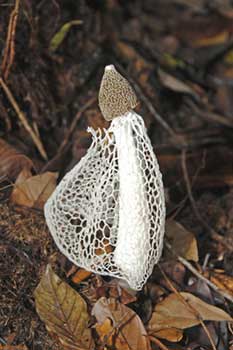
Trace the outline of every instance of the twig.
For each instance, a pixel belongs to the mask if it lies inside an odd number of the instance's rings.
[[[42,157],[46,160],[48,159],[46,152],[43,145],[41,141],[37,135],[29,124],[24,113],[20,110],[20,108],[13,95],[9,88],[3,80],[4,79],[0,78],[0,84],[14,109],[19,119],[22,123],[25,129],[29,134]]]
[[[1,187],[0,188],[0,192],[12,187],[13,189],[14,185],[15,184],[11,184]],[[0,181],[2,180],[1,178]]]
[[[83,105],[75,116],[70,126],[70,127],[67,132],[63,141],[59,147],[58,152],[60,152],[64,149],[75,129],[75,128],[83,113],[85,111],[92,105],[97,101],[96,97],[93,97],[89,100]]]
[[[152,336],[149,336],[150,341],[154,343],[162,350],[169,350],[160,340]]]
[[[189,99],[187,99],[186,102],[189,106],[191,108],[192,108],[196,115],[205,120],[209,122],[216,123],[217,123],[226,127],[233,128],[233,124],[232,120],[228,119],[224,116],[223,115],[219,115],[215,113],[199,109],[196,104],[195,104]],[[204,106],[207,107],[209,106]]]
[[[174,219],[179,213],[183,208],[186,202],[189,198],[188,194],[186,194],[184,198],[181,201],[176,207],[172,209],[173,214],[170,217],[171,212],[169,213],[168,211],[167,216],[168,218]],[[192,183],[190,183],[190,187],[192,188],[195,184],[196,181],[198,177],[200,172],[204,167],[206,156],[206,152],[205,149],[202,156],[202,160],[199,167],[197,169],[192,179]]]
[[[6,80],[9,74],[11,66],[12,66],[14,60],[15,52],[15,40],[16,28],[19,10],[19,6],[20,0],[16,0],[15,2],[15,6],[10,16],[7,35],[5,51],[4,49],[4,55],[1,67],[3,76],[5,80]]]
[[[227,241],[228,242],[224,241],[223,237],[221,236],[211,227],[208,224],[202,217],[197,207],[193,196],[191,187],[188,173],[186,163],[186,152],[184,149],[182,152],[181,161],[182,169],[185,182],[187,191],[191,205],[193,209],[194,213],[199,221],[210,234],[213,239],[217,241],[223,245],[229,250],[229,249],[233,250],[233,247],[231,243]]]
[[[176,254],[172,249],[171,245],[165,239],[165,246],[175,255],[178,260],[179,261],[191,272],[199,279],[203,281],[213,290],[232,303],[233,303],[233,297],[226,292],[217,287],[216,285],[205,277],[199,272],[196,269],[193,265],[184,258]]]
[[[164,129],[173,137],[177,137],[176,133],[173,130],[167,123],[160,115],[155,109],[154,107],[147,96],[144,94],[140,86],[134,81],[133,80],[133,85],[136,91],[140,96],[142,100],[145,104],[150,112],[153,116]]]
[[[95,103],[97,99],[96,97],[93,97],[85,103],[79,110],[75,116],[66,134],[65,135],[64,139],[60,145],[56,154],[43,168],[42,171],[46,171],[54,162],[58,160],[61,154],[66,150],[68,142],[69,142],[78,122],[81,118],[84,112]]]
[[[197,130],[195,135],[190,134],[190,139],[182,143],[183,144],[179,143],[179,150],[183,149],[187,150],[200,149],[201,147],[215,145],[213,146],[220,145],[226,145],[226,139],[219,135],[220,136],[214,136],[216,135],[210,136],[206,135],[208,136],[203,135],[202,137],[197,139]],[[171,143],[163,143],[165,144],[160,144],[156,145],[157,152],[159,150],[164,150],[162,151],[169,150],[171,147]],[[180,136],[180,134],[176,137],[182,140],[182,133]],[[173,148],[175,147],[174,143],[172,144]],[[185,140],[185,134],[183,137],[184,137]]]
[[[122,330],[127,324],[131,322],[133,318],[137,316],[136,313],[133,314],[128,318],[124,322],[125,317],[130,313],[128,312],[126,312],[121,318],[119,321],[116,321],[114,317],[113,313],[111,313],[111,318],[114,324],[113,324],[112,328],[109,332],[109,333],[105,335],[105,340],[102,345],[104,346],[104,350],[107,345],[108,345],[108,341],[110,338],[114,333],[115,332],[116,336],[115,341],[118,336],[118,334],[120,334],[124,340],[130,350],[133,350],[127,339],[124,334]]]
[[[150,112],[153,116],[164,129],[174,138],[178,139],[178,136],[173,130],[167,123],[159,114],[155,109],[154,107],[147,96],[144,93],[138,83],[135,82],[135,80],[128,76],[127,77],[127,78],[133,86],[135,90],[140,96],[141,99],[145,104]],[[121,71],[126,75],[127,75],[124,69],[120,64],[116,62],[115,64],[117,68],[118,66],[119,71]]]
[[[115,325],[113,329],[115,328],[121,335],[127,345],[130,350],[133,350],[122,330],[133,318],[137,316],[136,313],[132,314],[123,324],[123,319],[127,316],[129,312],[126,312],[117,323],[112,313],[112,316],[113,320],[115,323]]]
[[[185,306],[189,308],[192,313],[193,313],[197,320],[202,326],[208,338],[213,349],[213,350],[217,350],[213,340],[209,331],[205,325],[202,318],[200,314],[177,290],[174,286],[161,267],[158,265],[159,268],[163,276],[166,280],[168,283],[170,287],[177,296]]]

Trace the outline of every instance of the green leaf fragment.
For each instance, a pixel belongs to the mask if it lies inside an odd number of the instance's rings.
[[[69,31],[71,27],[76,25],[80,25],[84,22],[80,20],[72,20],[72,21],[65,23],[60,29],[53,37],[50,42],[49,49],[49,50],[51,53],[55,52],[62,43]]]

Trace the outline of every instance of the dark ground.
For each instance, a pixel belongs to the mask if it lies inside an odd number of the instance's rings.
[[[152,143],[155,148],[163,175],[167,200],[167,216],[174,218],[195,234],[199,250],[199,262],[194,265],[200,272],[205,260],[207,272],[221,270],[224,275],[233,277],[233,147],[233,5],[230,0],[214,1],[195,0],[95,1],[70,0],[62,1],[56,0],[44,1],[22,0],[18,2],[18,15],[11,15],[17,2],[0,0],[0,40],[1,62],[0,117],[0,176],[1,183],[0,202],[0,274],[1,278],[0,295],[0,348],[5,344],[22,344],[29,349],[61,349],[48,334],[35,311],[33,293],[48,262],[52,264],[59,275],[69,281],[67,274],[72,266],[56,249],[46,228],[42,210],[20,207],[11,202],[9,198],[15,179],[23,167],[33,164],[33,174],[42,173],[46,170],[59,172],[59,179],[84,155],[91,142],[90,136],[86,131],[87,126],[98,127],[108,126],[101,116],[96,100],[105,64],[115,64],[119,71],[130,80],[136,91],[140,103],[137,109],[144,118]],[[167,349],[213,349],[199,326],[188,331],[182,341],[175,345],[165,341]],[[133,306],[144,322],[149,319],[147,303],[153,304],[151,286],[156,279],[158,285],[162,283],[162,277],[156,273]],[[232,330],[226,326],[216,328],[211,334],[218,350],[227,349],[232,345]],[[161,265],[179,290],[190,290],[188,283],[191,273],[187,270],[183,271],[181,279],[174,277],[174,265],[163,259]],[[73,25],[56,49],[51,45],[51,41],[64,24],[72,20],[82,20],[81,24]],[[225,309],[229,314],[232,310],[232,304],[215,293],[211,297],[204,295],[206,301]],[[40,143],[37,147],[30,134],[23,125],[19,112],[14,106],[15,100]],[[228,285],[227,292],[233,297],[233,290]],[[201,291],[197,289],[192,291],[196,296]],[[9,30],[10,17],[13,30]],[[176,262],[178,271],[181,264]],[[13,147],[10,153],[8,145]]]

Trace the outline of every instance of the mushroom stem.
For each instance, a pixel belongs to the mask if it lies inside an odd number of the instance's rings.
[[[132,110],[126,115],[113,120],[111,128],[115,136],[116,144],[118,155],[119,179],[120,186],[119,191],[119,223],[116,247],[114,254],[114,259],[116,264],[126,276],[129,283],[132,288],[138,289],[138,285],[143,279],[145,272],[145,266],[148,259],[150,241],[148,237],[150,230],[150,218],[143,175],[142,171],[143,161],[140,157],[135,144],[135,139],[133,133],[133,125],[135,122],[135,115],[139,118]]]

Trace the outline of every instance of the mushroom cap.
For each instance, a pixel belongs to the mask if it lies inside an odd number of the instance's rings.
[[[99,106],[104,117],[108,121],[125,114],[137,106],[137,98],[135,93],[133,89],[127,80],[119,73],[117,71],[113,65],[105,66],[105,71],[101,82],[99,94]]]

